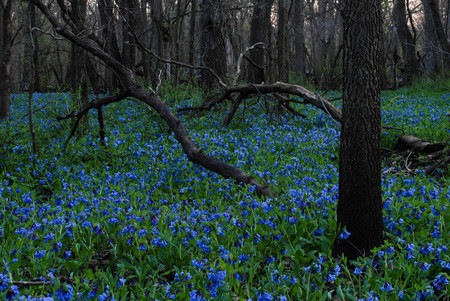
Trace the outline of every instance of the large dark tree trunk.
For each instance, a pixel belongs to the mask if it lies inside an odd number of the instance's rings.
[[[209,67],[218,74],[222,78],[226,75],[227,71],[225,44],[222,33],[223,20],[221,2],[220,0],[203,0],[201,24],[200,52],[201,66]],[[206,88],[211,88],[216,83],[216,79],[212,76],[210,72],[202,71],[201,74],[201,84]]]
[[[381,186],[380,138],[381,124],[380,101],[380,88],[379,77],[380,73],[381,29],[382,22],[381,13],[381,0],[345,0],[343,4],[344,40],[343,71],[344,75],[343,98],[343,110],[340,147],[339,182],[339,199],[337,209],[337,222],[339,227],[344,228],[352,234],[346,239],[337,239],[333,250],[334,256],[343,254],[350,259],[370,254],[369,250],[383,243],[383,232]]]
[[[11,74],[10,74],[12,50],[12,44],[13,40],[12,33],[12,17],[14,0],[6,0],[8,1],[1,0],[0,3],[1,10],[0,11],[0,73],[2,77],[0,80],[0,119],[10,118],[11,94]]]
[[[271,21],[266,19],[267,14],[265,10],[270,10],[274,0],[269,1],[267,0],[255,0],[254,3],[253,16],[252,14],[250,33],[250,38],[249,42],[250,46],[260,42],[264,43],[267,48],[268,39],[268,33],[267,31],[268,27],[266,24]],[[260,46],[249,51],[249,58],[251,62],[248,64],[247,71],[247,82],[252,83],[259,84],[265,81],[265,72],[264,67],[265,63],[264,58],[264,49]]]
[[[416,56],[415,41],[408,27],[406,13],[406,5],[405,0],[396,0],[394,3],[394,7],[393,12],[395,25],[397,29],[398,36],[402,49],[402,54],[405,62],[404,63],[405,68],[404,72],[405,78],[405,84],[409,85],[412,81],[413,77],[417,74],[418,69]]]

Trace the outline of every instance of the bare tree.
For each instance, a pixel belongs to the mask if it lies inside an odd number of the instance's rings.
[[[337,209],[337,221],[339,227],[345,227],[351,235],[346,239],[336,239],[333,251],[334,255],[339,255],[343,253],[350,259],[367,255],[371,249],[383,243],[383,231],[381,185],[380,139],[381,123],[380,94],[380,83],[379,78],[380,70],[379,57],[380,59],[382,25],[381,8],[381,0],[345,0],[343,4],[344,40],[343,66],[344,70],[343,103],[343,110],[341,132],[339,172],[339,199]]]

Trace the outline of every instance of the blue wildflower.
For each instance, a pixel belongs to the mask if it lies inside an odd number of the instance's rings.
[[[391,284],[387,282],[385,282],[381,288],[382,291],[388,292],[393,290],[393,288]]]
[[[73,297],[73,289],[71,285],[67,284],[65,284],[65,289],[63,288],[59,289],[55,292],[55,296],[58,300],[63,301],[68,301],[72,299]]]
[[[443,274],[436,276],[433,282],[433,285],[436,290],[442,290],[446,287],[445,286],[449,284],[449,279],[448,281],[447,277]]]
[[[257,301],[269,301],[273,300],[273,296],[269,293],[263,292],[265,293],[259,293],[258,291],[257,296]]]
[[[0,291],[1,291],[5,290],[8,286],[8,284],[10,281],[10,280],[7,274],[0,273]]]
[[[343,231],[343,232],[339,234],[339,238],[342,239],[346,239],[352,234],[346,230]]]
[[[34,258],[38,259],[43,257],[44,255],[45,257],[46,251],[47,250],[37,250],[36,252],[35,250],[34,257]]]
[[[19,291],[17,286],[15,285],[13,285],[9,287],[5,297],[6,300],[12,300],[16,298],[19,295]]]

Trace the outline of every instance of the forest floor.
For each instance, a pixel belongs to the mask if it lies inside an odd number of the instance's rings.
[[[34,94],[36,129],[40,154],[32,155],[28,121],[28,95],[15,95],[12,101],[12,119],[0,123],[0,299],[53,298],[57,300],[83,300],[90,298],[105,300],[168,300],[250,299],[257,300],[324,300],[328,299],[407,300],[448,299],[450,274],[450,182],[447,168],[438,169],[433,176],[426,175],[420,163],[412,169],[408,158],[391,151],[401,131],[393,129],[383,131],[383,188],[385,244],[363,258],[350,262],[330,256],[333,242],[341,233],[336,230],[336,204],[338,197],[339,124],[321,111],[308,105],[292,104],[307,119],[274,110],[256,98],[244,101],[228,127],[220,127],[228,106],[222,106],[203,114],[181,115],[192,138],[205,153],[238,167],[265,183],[279,196],[275,199],[258,198],[251,187],[243,187],[190,163],[166,124],[143,104],[130,99],[104,107],[107,147],[99,143],[97,115],[90,111],[89,133],[79,134],[64,147],[72,121],[56,122],[56,117],[70,112],[73,103],[68,93]],[[382,93],[382,122],[384,126],[403,129],[406,133],[434,142],[443,142],[450,134],[450,92],[428,89],[423,92],[409,88]],[[201,104],[199,93],[187,88],[183,90],[161,89],[161,98],[175,108]],[[339,97],[338,93],[330,92],[328,98]]]

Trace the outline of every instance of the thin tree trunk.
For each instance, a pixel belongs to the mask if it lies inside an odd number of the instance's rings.
[[[151,6],[152,27],[153,37],[153,49],[156,54],[160,57],[165,57],[164,48],[164,34],[163,13],[163,9],[161,0],[150,0]],[[164,65],[161,61],[157,60],[155,66],[154,76],[152,82],[155,87],[160,79],[161,73],[164,70]]]
[[[35,84],[37,79],[35,75],[36,72],[35,65],[36,67],[34,58],[36,57],[36,40],[32,30],[35,24],[35,5],[29,1],[28,14],[29,23],[28,29],[30,36],[30,40],[31,46],[29,55],[30,59],[29,63],[30,67],[29,79],[30,83],[28,103],[29,119],[30,132],[31,136],[32,144],[32,148],[33,154],[38,154],[38,147],[36,135],[34,122],[33,103],[33,96],[35,89]]]
[[[0,119],[5,119],[10,117],[11,95],[11,72],[10,74],[12,51],[12,17],[14,0],[7,0],[5,3],[1,0],[0,4],[2,9],[0,12],[0,32],[1,30],[0,39],[0,74],[2,74],[2,78],[0,81]]]
[[[190,18],[189,35],[189,58],[188,60],[190,65],[196,65],[195,58],[195,51],[196,31],[196,21],[197,11],[196,13],[197,7],[197,1],[195,0],[191,0],[191,14]],[[190,73],[192,77],[194,73],[194,69],[191,69]]]
[[[438,43],[436,31],[430,6],[430,0],[422,0],[424,8],[425,24],[425,59],[424,57],[425,74],[428,76],[434,76],[439,73],[439,67],[438,54],[436,48],[437,43]]]
[[[439,0],[427,0],[428,2],[435,30],[442,49],[443,51],[443,55],[445,70],[450,70],[450,44],[444,30],[443,26],[439,12]]]
[[[286,0],[279,0],[278,17],[278,31],[277,36],[278,72],[278,78],[280,81],[287,82],[289,81],[289,69],[287,65],[287,15],[287,5]]]
[[[405,76],[405,84],[409,85],[412,81],[413,77],[417,75],[417,71],[418,71],[416,55],[415,42],[407,24],[406,7],[405,0],[396,0],[394,3],[393,16],[394,14],[394,22],[396,26],[399,40],[401,45],[405,68],[404,74]]]
[[[383,244],[383,231],[381,185],[380,139],[381,123],[380,96],[380,85],[379,81],[381,41],[382,31],[381,0],[345,0],[343,4],[344,40],[343,70],[344,74],[343,99],[343,111],[341,133],[339,173],[339,199],[337,207],[337,224],[341,229],[345,227],[350,234],[348,238],[336,239],[333,252],[336,257],[343,253],[349,259],[354,259],[360,256],[371,256],[370,249]]]
[[[301,78],[305,76],[306,68],[305,64],[306,60],[305,56],[306,54],[305,42],[304,25],[304,12],[305,4],[304,0],[294,0],[294,18],[293,22],[294,38],[294,48],[295,54],[293,67],[292,71],[296,73],[297,78]]]

